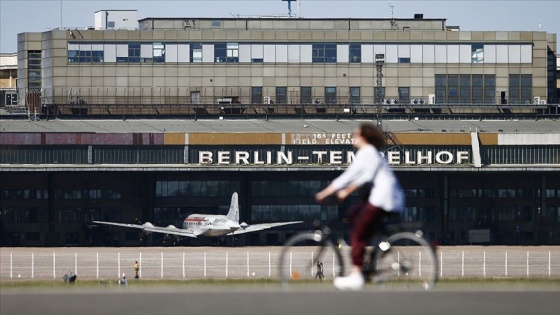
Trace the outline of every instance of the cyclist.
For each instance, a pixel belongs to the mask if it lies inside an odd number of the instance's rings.
[[[352,226],[351,233],[351,256],[353,265],[348,276],[335,278],[334,283],[335,287],[342,290],[360,290],[364,284],[364,278],[361,271],[367,242],[375,233],[377,228],[387,212],[401,212],[404,208],[404,196],[398,181],[392,170],[379,151],[384,144],[384,137],[382,131],[368,123],[363,123],[354,131],[353,145],[357,150],[354,160],[345,171],[328,186],[316,194],[315,198],[319,203],[335,192],[339,200],[344,200],[355,190],[365,185],[370,185],[369,194],[362,202],[349,210],[348,219]]]

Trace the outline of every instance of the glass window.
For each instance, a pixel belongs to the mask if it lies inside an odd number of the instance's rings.
[[[215,62],[218,63],[222,62],[226,62],[227,57],[226,56],[226,43],[215,43],[214,46],[214,54]]]
[[[399,103],[404,104],[408,104],[410,101],[409,87],[400,87],[398,88],[399,96]]]
[[[142,46],[138,43],[129,43],[128,46],[128,62],[140,62],[140,46]]]
[[[352,63],[360,63],[361,61],[361,44],[350,44],[349,47],[349,62]]]
[[[263,102],[262,87],[252,87],[252,99],[251,97],[252,104],[260,104]]]
[[[350,98],[351,104],[359,104],[361,103],[360,94],[360,87],[350,87]]]
[[[466,104],[472,103],[471,102],[471,76],[469,75],[460,75],[460,97],[461,103]]]
[[[311,104],[312,102],[312,88],[310,87],[300,87],[300,103],[303,104]]]
[[[331,63],[336,62],[337,54],[337,45],[333,43],[316,43],[312,45],[312,62],[317,63]]]
[[[521,102],[524,104],[531,104],[532,102],[532,75],[530,74],[522,74],[521,77]]]
[[[509,77],[509,102],[511,103],[518,104],[520,101],[520,93],[519,89],[520,85],[520,75],[518,74],[510,74]]]
[[[276,103],[281,104],[287,104],[287,87],[276,87]]]
[[[336,87],[325,87],[325,103],[330,104],[336,104],[337,102]]]
[[[153,43],[153,62],[165,62],[165,47],[163,43]]]
[[[484,61],[484,45],[482,44],[477,44],[472,44],[471,47],[471,59],[472,63],[483,63]]]
[[[402,58],[398,58],[398,63],[410,63],[411,59],[410,61],[411,58],[407,57],[400,57]]]
[[[239,47],[238,43],[227,43],[226,47],[227,51],[227,55],[226,53],[227,58],[227,62],[239,62]]]
[[[202,61],[202,44],[200,43],[194,43],[190,44],[190,62],[197,63],[203,62]]]
[[[485,75],[484,76],[484,85],[485,83],[484,91],[484,95],[485,103],[488,104],[494,104],[497,102],[496,97],[496,79],[494,74],[487,74]]]
[[[71,63],[79,62],[79,50],[69,50],[68,53],[68,62]]]

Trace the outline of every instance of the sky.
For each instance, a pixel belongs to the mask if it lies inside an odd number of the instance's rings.
[[[149,17],[252,17],[276,15],[288,15],[288,3],[280,0],[159,0],[131,0],[127,1],[109,0],[0,0],[0,53],[17,53],[17,34],[24,32],[42,32],[61,27],[66,28],[83,28],[94,25],[94,12],[100,10],[138,10],[137,19]],[[416,0],[403,1],[359,0],[301,0],[301,18],[390,18],[392,10],[394,18],[412,18],[415,13],[422,13],[425,18],[447,18],[447,26],[460,26],[461,31],[543,31],[560,34],[560,0],[434,0],[430,1]],[[291,13],[295,14],[297,5],[293,1]]]

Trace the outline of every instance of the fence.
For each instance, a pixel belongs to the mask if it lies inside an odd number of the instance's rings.
[[[0,248],[0,279],[4,281],[12,279],[60,280],[69,271],[75,272],[79,279],[118,279],[123,272],[131,277],[134,273],[134,264],[137,260],[140,265],[140,277],[146,279],[198,279],[211,278],[215,279],[268,278],[277,279],[277,265],[281,247],[220,248],[198,247],[180,248],[167,248]],[[468,247],[442,247],[438,250],[437,259],[439,264],[438,275],[442,278],[458,278],[462,277],[477,278],[493,277],[508,278],[560,278],[560,247],[486,247],[470,246]],[[313,253],[311,247],[300,247],[293,250],[303,259],[311,262]],[[333,278],[332,255],[323,259],[326,278]],[[343,250],[345,262],[349,262],[348,250]],[[314,266],[310,267],[309,277],[315,273]]]
[[[18,89],[16,94],[18,99],[17,106],[6,106],[6,112],[14,114],[35,114],[48,117],[100,116],[104,117],[130,115],[135,116],[233,115],[244,116],[267,115],[285,115],[294,116],[317,115],[374,115],[380,112],[388,113],[463,114],[523,114],[556,115],[560,114],[559,99],[542,100],[539,98],[510,100],[505,103],[499,98],[487,99],[450,99],[429,101],[430,97],[425,95],[410,95],[405,98],[397,95],[385,95],[379,99],[374,95],[351,96],[346,89],[339,88],[333,95],[326,96],[323,89],[313,89],[302,97],[299,88],[286,91],[286,94],[276,95],[276,90],[266,88],[255,96],[251,88],[204,88],[200,91],[187,88],[141,87],[103,88],[99,87],[77,88],[68,87],[48,89]]]

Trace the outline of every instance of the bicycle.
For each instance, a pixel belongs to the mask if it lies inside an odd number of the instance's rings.
[[[374,241],[365,254],[362,270],[365,281],[395,287],[432,289],[437,281],[437,271],[438,265],[435,252],[435,246],[428,242],[423,233],[419,230],[411,232],[405,224],[388,224],[384,222],[373,239]],[[344,275],[345,264],[341,250],[345,244],[343,240],[335,236],[329,227],[315,221],[315,231],[301,232],[289,238],[283,247],[279,259],[278,272],[283,287],[288,289],[291,284],[314,282],[313,266],[319,261],[327,260],[332,267],[330,274],[333,278]],[[309,257],[309,251],[303,251],[303,245],[314,246]],[[327,263],[325,263],[325,272],[327,269]]]

